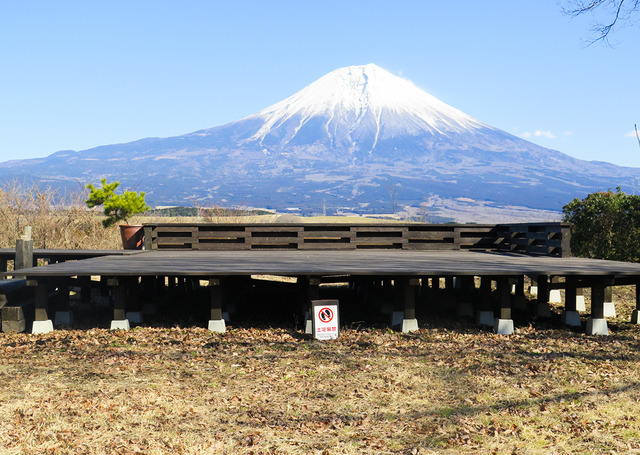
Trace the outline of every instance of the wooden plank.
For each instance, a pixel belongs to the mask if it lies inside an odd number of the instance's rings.
[[[345,238],[324,238],[316,239],[313,238],[309,239],[299,239],[299,244],[320,244],[337,245],[352,244],[351,239]]]
[[[252,237],[249,241],[249,243],[254,244],[276,244],[289,243],[293,243],[298,244],[298,237]]]
[[[345,233],[351,232],[352,224],[347,225],[341,224],[329,224],[317,225],[309,224],[305,224],[301,227],[303,227],[303,231],[307,232],[322,231],[334,231],[347,232]]]
[[[503,244],[507,244],[504,238],[486,237],[481,236],[475,237],[469,236],[467,237],[459,237],[455,239],[456,243],[465,244],[476,244],[480,246],[485,245],[488,249],[498,245]]]
[[[460,232],[469,232],[490,233],[495,233],[502,230],[493,225],[491,226],[473,225],[455,225],[454,227],[455,231]]]
[[[271,232],[275,233],[280,232],[302,232],[304,228],[300,225],[296,226],[284,226],[280,227],[276,226],[269,225],[265,226],[255,226],[247,227],[246,231],[250,233],[267,232]]]
[[[434,250],[460,250],[460,245],[452,243],[415,243],[411,242],[402,246],[404,250],[421,250],[425,251]]]
[[[407,231],[408,227],[402,227],[374,226],[376,227],[370,226],[353,226],[351,230],[357,233],[358,236],[364,233],[388,233],[392,232],[395,233],[399,233],[396,235],[402,235],[402,233]]]
[[[155,235],[159,237],[166,233],[194,233],[198,231],[197,227],[193,226],[168,226],[164,227],[159,227],[154,230]]]
[[[439,233],[445,233],[449,235],[455,235],[457,231],[453,226],[435,225],[428,228],[424,227],[416,228],[411,227],[413,226],[408,226],[406,230],[410,235],[422,233],[428,233],[432,232]]]
[[[231,251],[238,250],[236,251],[249,250],[252,246],[248,243],[198,243],[198,251]]]
[[[204,238],[198,238],[196,239],[198,243],[235,243],[240,244],[247,243],[247,239],[240,237],[206,237]]]
[[[315,238],[355,238],[355,232],[346,231],[337,231],[328,230],[324,231],[302,231],[299,233],[299,237],[304,239]]]
[[[177,244],[190,244],[195,243],[196,239],[189,237],[165,237],[161,238],[157,238],[152,240],[153,245],[157,245],[162,244],[166,245]]]
[[[293,244],[286,244],[262,244],[250,245],[250,250],[290,250],[288,251],[294,250],[298,250],[297,245]]]
[[[411,239],[453,239],[457,237],[453,232],[447,231],[427,231],[423,232],[409,231],[406,236],[406,238]]]
[[[563,257],[571,257],[571,249],[570,245],[571,235],[571,231],[570,227],[563,226],[562,229],[561,250],[560,255]]]
[[[234,238],[245,238],[250,237],[248,233],[244,231],[234,231],[198,231],[194,233],[194,237],[201,238],[223,238],[227,237]]]
[[[549,239],[549,235],[547,233],[541,232],[543,233],[537,232],[531,232],[527,233],[527,239],[541,240],[545,240],[545,241]]]
[[[378,244],[382,245],[391,244],[405,244],[409,242],[405,241],[407,240],[400,237],[357,237],[353,242],[354,244],[359,245],[373,245]]]
[[[347,243],[302,243],[298,245],[298,249],[303,250],[353,250],[357,247],[355,244]]]
[[[200,225],[196,224],[195,226],[199,232],[205,232],[226,231],[245,232],[247,225],[245,224],[212,224]]]
[[[533,243],[533,241],[529,239],[523,238],[525,239],[516,238],[511,240],[511,244],[514,245],[525,247],[527,247]]]

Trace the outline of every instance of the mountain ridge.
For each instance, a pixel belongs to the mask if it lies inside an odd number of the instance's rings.
[[[100,146],[81,151],[60,151],[46,157],[0,163],[0,179],[33,178],[62,185],[95,181],[103,177],[146,191],[150,203],[161,205],[208,204],[235,205],[282,210],[294,207],[302,214],[322,213],[327,206],[332,213],[388,213],[399,209],[411,215],[428,206],[434,214],[449,201],[450,207],[459,207],[458,198],[477,200],[478,211],[504,207],[504,218],[495,221],[507,221],[514,207],[521,207],[520,213],[558,214],[563,204],[594,191],[633,186],[638,170],[600,162],[588,162],[537,145],[481,122],[433,97],[408,81],[371,64],[338,69],[327,74],[286,99],[237,121],[168,138],[146,138],[126,143]],[[470,218],[456,221],[476,221]]]

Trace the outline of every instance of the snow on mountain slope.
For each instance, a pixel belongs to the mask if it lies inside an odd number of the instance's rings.
[[[417,87],[411,82],[394,75],[373,64],[338,69],[322,77],[290,97],[244,119],[249,120],[258,119],[264,122],[260,128],[249,140],[256,140],[263,144],[268,137],[277,138],[278,145],[284,145],[292,140],[310,121],[320,119],[325,134],[336,144],[346,144],[369,137],[373,138],[372,149],[381,140],[407,135],[462,133],[489,127],[458,110],[444,103]]]

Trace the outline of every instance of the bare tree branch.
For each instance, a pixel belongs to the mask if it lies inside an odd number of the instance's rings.
[[[615,27],[621,23],[634,24],[634,16],[640,12],[640,0],[571,0],[568,8],[563,8],[563,12],[568,15],[575,17],[587,14],[594,14],[598,11],[607,9],[612,11],[610,19],[603,23],[599,22],[595,22],[591,29],[595,36],[589,43],[590,45],[600,41],[608,42],[608,37]]]

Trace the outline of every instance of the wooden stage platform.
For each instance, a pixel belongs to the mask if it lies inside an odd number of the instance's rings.
[[[325,251],[283,250],[223,251],[153,250],[124,255],[111,255],[64,262],[20,270],[9,274],[26,278],[29,285],[36,287],[36,313],[33,332],[52,330],[47,296],[55,289],[67,289],[71,280],[100,276],[110,287],[114,313],[112,328],[128,328],[130,318],[142,321],[141,300],[150,301],[153,297],[146,295],[150,280],[164,284],[178,280],[207,280],[211,294],[210,330],[224,331],[224,306],[222,288],[235,278],[256,275],[270,275],[294,277],[305,286],[301,308],[306,309],[312,300],[319,298],[318,288],[322,283],[338,280],[350,282],[375,290],[377,286],[393,285],[397,299],[392,303],[400,317],[402,331],[417,330],[416,297],[427,288],[439,288],[441,278],[447,283],[444,290],[464,296],[467,315],[474,315],[479,324],[494,325],[499,334],[513,332],[512,306],[524,300],[524,278],[529,277],[537,284],[538,306],[547,308],[552,289],[565,289],[565,309],[562,319],[569,325],[581,325],[578,302],[581,288],[591,287],[592,308],[586,330],[592,334],[608,334],[605,316],[609,288],[614,285],[633,284],[640,288],[640,264],[566,257],[557,257],[488,251],[453,250],[437,251],[380,250]],[[639,323],[638,306],[631,319]],[[57,312],[69,310],[64,303],[56,308]],[[475,278],[479,278],[481,285],[477,288]],[[458,283],[453,287],[454,277]]]
[[[406,251],[402,250],[310,251],[281,251],[275,250],[253,251],[177,251],[154,250],[141,251],[136,254],[104,256],[60,263],[20,270],[19,275],[33,278],[87,276],[122,277],[165,276],[186,276],[206,278],[217,278],[227,276],[267,274],[289,276],[326,276],[345,275],[368,276],[499,276],[544,275],[551,276],[600,277],[629,282],[640,278],[640,264],[590,259],[541,256],[529,256],[520,254],[478,251]]]
[[[113,313],[112,328],[128,328],[130,319],[141,322],[144,307],[151,307],[156,297],[173,293],[172,305],[178,307],[190,297],[174,295],[177,288],[201,288],[206,282],[210,296],[210,329],[221,331],[226,327],[222,316],[229,312],[228,303],[223,301],[229,290],[256,288],[254,275],[272,275],[293,278],[301,312],[309,313],[311,302],[320,298],[319,288],[324,283],[345,282],[362,295],[386,296],[403,331],[417,330],[416,305],[429,296],[429,304],[446,308],[455,314],[475,317],[479,324],[493,326],[498,333],[513,332],[512,308],[525,303],[524,278],[529,279],[537,290],[537,315],[548,315],[551,293],[564,288],[563,323],[581,327],[583,306],[582,288],[591,288],[591,313],[586,322],[586,332],[592,334],[607,334],[607,305],[611,306],[611,287],[617,285],[636,285],[637,297],[632,322],[640,323],[640,264],[572,258],[570,248],[571,226],[565,223],[536,223],[483,225],[394,223],[352,224],[222,224],[200,223],[189,224],[153,223],[143,227],[144,251],[132,252],[37,252],[50,264],[4,274],[26,278],[27,285],[35,287],[35,311],[34,332],[54,330],[49,314],[54,310],[61,321],[69,321],[69,289],[81,287],[84,300],[99,276],[102,296],[110,296]],[[7,261],[9,256],[0,251],[0,261]],[[260,287],[267,294],[274,288]]]

